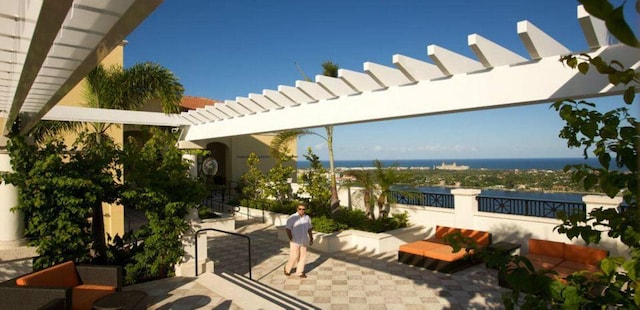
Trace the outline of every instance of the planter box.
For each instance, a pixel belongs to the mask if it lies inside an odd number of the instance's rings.
[[[327,253],[331,253],[348,250],[361,250],[378,254],[391,251],[397,251],[400,245],[406,243],[423,239],[428,236],[428,232],[425,226],[413,226],[382,233],[373,233],[356,230],[348,230],[330,234],[314,232],[314,245],[310,248]],[[240,207],[240,211],[235,216],[246,216],[251,219],[264,220],[264,222],[278,227],[278,239],[284,241],[288,241],[288,237],[284,228],[288,215],[244,207]]]
[[[330,253],[355,250],[378,254],[388,252],[397,251],[400,245],[406,243],[424,239],[427,234],[427,229],[423,226],[414,226],[381,233],[374,233],[357,230],[348,230],[329,234],[318,232],[314,232],[314,243],[311,248],[318,251],[326,253]],[[278,226],[278,239],[284,241],[288,241],[288,237],[284,226]]]

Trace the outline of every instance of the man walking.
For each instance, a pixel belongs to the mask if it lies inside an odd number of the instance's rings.
[[[305,212],[307,207],[306,203],[300,203],[297,208],[297,212],[291,215],[286,222],[286,230],[290,243],[290,254],[288,262],[284,267],[284,274],[288,276],[295,265],[296,267],[296,275],[302,278],[306,278],[304,270],[307,252],[307,247],[313,244],[312,226],[311,219]]]

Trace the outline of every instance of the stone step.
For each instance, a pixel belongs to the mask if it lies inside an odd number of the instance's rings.
[[[244,309],[262,309],[266,310],[275,309],[320,309],[312,305],[295,297],[265,285],[257,281],[252,280],[242,275],[226,273],[215,274],[213,273],[204,273],[199,276],[197,281],[202,285],[207,287],[224,298],[231,301],[236,305]]]

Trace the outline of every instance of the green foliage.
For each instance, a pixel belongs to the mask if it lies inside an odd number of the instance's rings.
[[[121,194],[122,203],[133,208],[144,211],[149,222],[135,233],[135,238],[143,240],[142,249],[136,253],[133,258],[134,263],[126,266],[126,280],[132,282],[162,278],[173,275],[174,266],[184,254],[181,238],[190,229],[186,217],[191,208],[198,208],[198,204],[206,195],[206,188],[203,183],[189,177],[187,173],[190,163],[182,158],[182,152],[174,147],[177,138],[170,133],[156,128],[150,128],[151,138],[143,144],[130,141],[122,154],[122,160],[127,170],[127,175]]]
[[[304,193],[308,194],[310,196],[309,201],[309,206],[315,210],[319,215],[321,210],[328,210],[331,196],[329,181],[326,176],[327,172],[322,165],[317,155],[312,152],[311,148],[307,148],[307,152],[304,156],[310,163],[310,169],[300,175],[298,181],[301,186],[298,190],[297,194],[300,195]]]
[[[367,217],[365,213],[361,210],[341,209],[330,217],[323,215],[317,217],[313,217],[314,230],[322,232],[329,233],[341,230],[352,229],[370,232],[377,233],[403,228],[409,226],[408,215],[407,213],[399,214],[395,214],[391,217],[383,218],[372,220]]]
[[[375,192],[377,188],[376,180],[372,171],[362,169],[364,170],[352,170],[345,172],[345,176],[350,176],[356,179],[345,182],[343,186],[351,187],[354,186],[362,187],[361,195],[363,199],[366,217],[374,221],[375,217],[374,207],[376,200]]]
[[[271,197],[280,201],[289,201],[293,198],[292,196],[291,179],[295,172],[295,168],[286,164],[292,160],[292,156],[288,155],[288,151],[280,152],[275,159],[275,165],[268,171],[266,179],[269,181],[262,184],[262,191],[265,197]]]
[[[82,135],[73,147],[67,148],[61,141],[51,140],[40,147],[26,143],[22,137],[11,137],[8,148],[11,155],[14,173],[3,174],[3,180],[19,188],[19,201],[17,207],[25,213],[25,235],[30,241],[30,245],[36,247],[41,256],[34,261],[34,269],[40,269],[65,260],[86,261],[98,259],[96,256],[91,256],[89,250],[97,247],[96,235],[102,235],[102,230],[96,234],[88,219],[93,217],[96,211],[103,201],[110,202],[115,201],[113,166],[111,160],[116,150],[112,144],[107,143],[97,146],[80,148]],[[105,252],[95,252],[99,255]]]
[[[172,274],[174,266],[183,255],[181,237],[189,227],[185,219],[188,209],[196,206],[206,194],[204,186],[197,180],[191,179],[187,174],[189,163],[183,160],[181,152],[174,147],[176,140],[171,134],[152,128],[149,142],[139,144],[132,140],[125,150],[118,150],[109,139],[95,144],[89,135],[81,134],[75,144],[70,148],[54,138],[39,146],[29,145],[20,137],[13,137],[8,147],[15,172],[2,175],[5,181],[19,187],[19,203],[17,207],[24,212],[26,224],[25,234],[41,256],[34,260],[34,269],[40,269],[65,260],[118,264],[125,266],[126,283],[162,278]],[[99,239],[104,238],[103,228],[95,226],[97,213],[101,215],[102,202],[112,203],[116,201],[144,211],[150,222],[134,234],[128,233],[123,236],[109,236],[109,244]],[[122,184],[121,175],[121,164],[127,168],[127,179]],[[97,250],[100,242],[104,242],[104,250]]]
[[[579,0],[583,5],[586,11],[593,16],[605,21],[605,24],[611,34],[612,34],[621,42],[629,46],[640,47],[640,43],[636,37],[633,31],[626,22],[624,18],[624,3],[618,7],[614,7],[609,1],[599,0]],[[640,5],[636,0],[636,9],[640,14]]]
[[[601,242],[602,232],[628,246],[630,258],[610,257],[601,261],[602,272],[581,271],[568,276],[565,283],[536,270],[527,259],[517,256],[507,256],[508,261],[493,261],[512,289],[512,293],[503,297],[507,309],[522,308],[605,309],[611,308],[636,309],[640,307],[640,297],[635,293],[640,281],[640,215],[637,204],[639,191],[638,156],[640,137],[640,127],[636,119],[630,114],[640,76],[632,69],[626,69],[622,64],[615,60],[608,63],[600,57],[593,58],[586,54],[563,56],[560,61],[586,75],[593,67],[601,74],[606,74],[611,85],[627,87],[622,98],[626,106],[602,113],[596,109],[593,103],[568,99],[559,101],[552,105],[566,123],[559,136],[566,140],[569,147],[582,149],[586,159],[591,152],[598,160],[600,167],[585,165],[569,165],[564,171],[571,171],[573,180],[582,185],[585,190],[596,188],[610,197],[622,194],[627,206],[614,209],[597,208],[586,214],[558,215],[563,222],[554,229],[572,239],[580,238],[588,244]],[[606,0],[581,0],[588,12],[604,20],[610,32],[627,45],[639,46],[637,39],[624,20],[621,7],[615,8]]]
[[[566,139],[569,147],[582,148],[585,159],[591,151],[598,160],[601,167],[593,167],[586,165],[569,166],[564,169],[572,172],[574,181],[583,185],[585,191],[596,187],[609,196],[614,197],[622,190],[626,202],[630,203],[638,194],[638,150],[640,146],[640,125],[630,112],[634,97],[634,86],[628,85],[632,83],[636,84],[640,83],[640,77],[636,75],[632,69],[626,70],[617,62],[606,63],[599,57],[592,58],[588,55],[582,54],[578,56],[568,55],[561,59],[574,69],[582,64],[592,65],[600,72],[608,75],[612,85],[622,84],[627,86],[624,98],[626,106],[603,113],[595,110],[595,104],[584,101],[564,100],[556,102],[553,106],[567,125],[560,131],[560,137]],[[586,75],[587,69],[581,69]],[[612,158],[615,167],[611,167]]]
[[[400,170],[396,165],[389,167],[385,167],[380,160],[374,160],[373,164],[376,169],[372,171],[366,170],[351,170],[346,172],[345,175],[351,176],[356,179],[345,183],[345,186],[359,186],[363,188],[363,194],[364,204],[367,215],[370,219],[375,219],[374,210],[374,202],[378,207],[379,213],[381,218],[386,218],[390,213],[391,204],[395,202],[391,193],[397,190],[397,185],[409,185],[414,184],[416,180],[413,174],[406,170]]]
[[[331,233],[339,231],[348,229],[347,225],[339,222],[329,217],[323,216],[315,217],[312,219],[314,231],[325,233]]]
[[[263,198],[262,185],[265,181],[265,177],[262,172],[259,168],[260,160],[256,154],[252,152],[249,156],[247,160],[248,171],[244,173],[241,177],[242,188],[241,191],[244,198],[256,200]]]

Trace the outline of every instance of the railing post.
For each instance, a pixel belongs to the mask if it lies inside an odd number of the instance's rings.
[[[478,211],[478,205],[476,197],[482,192],[478,189],[453,189],[450,194],[454,195],[454,208],[455,212],[454,215],[455,227],[474,228],[473,225],[474,216]]]
[[[213,228],[204,228],[196,231],[195,230],[194,236],[198,237],[199,233],[206,231],[214,231],[232,235],[242,237],[246,239],[247,239],[248,245],[248,261],[249,275],[249,279],[252,279],[252,271],[251,248],[251,238],[247,235],[231,232],[217,229]],[[195,257],[197,261],[198,253],[198,246],[196,242],[195,249]],[[196,264],[195,267],[195,276],[198,276],[198,264]]]
[[[602,207],[604,210],[609,209],[614,209],[619,207],[623,200],[622,197],[618,196],[613,198],[609,198],[608,196],[594,195],[585,195],[582,199],[586,206],[586,211],[587,215],[595,209]],[[611,239],[606,233],[600,235],[602,238],[600,242],[602,244],[606,244],[610,247],[615,247],[617,253],[628,253],[628,248],[623,243],[618,240]]]

